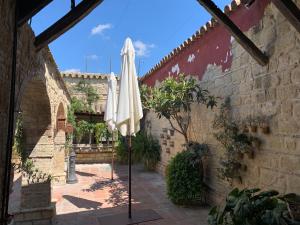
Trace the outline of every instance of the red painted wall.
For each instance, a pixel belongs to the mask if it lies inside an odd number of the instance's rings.
[[[200,81],[201,80],[209,64],[213,65],[222,66],[222,70],[230,69],[232,63],[231,42],[231,35],[222,25],[218,25],[185,48],[177,55],[170,59],[166,64],[143,79],[143,83],[151,86],[155,85],[156,80],[161,81],[169,76],[177,76],[176,65],[178,64],[181,73],[188,75],[198,76]],[[265,8],[270,2],[270,0],[256,0],[254,4],[248,9],[241,5],[237,10],[231,13],[230,17],[240,29],[244,32],[248,31],[252,27],[258,24],[263,16]],[[193,61],[188,62],[189,56],[191,60],[194,57]]]

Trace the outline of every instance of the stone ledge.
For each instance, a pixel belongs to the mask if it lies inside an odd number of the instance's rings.
[[[31,224],[35,225],[40,224],[52,224],[52,219],[55,215],[56,211],[55,203],[52,203],[51,206],[47,207],[38,208],[32,209],[23,209],[15,213],[14,214],[14,221],[16,225],[20,225]]]

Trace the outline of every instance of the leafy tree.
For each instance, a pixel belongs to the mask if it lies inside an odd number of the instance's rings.
[[[83,103],[86,110],[90,112],[92,112],[93,111],[92,106],[92,104],[96,102],[99,98],[99,96],[94,88],[89,84],[86,81],[82,80],[75,86],[75,89],[76,91],[85,95],[85,98],[83,99]]]
[[[187,78],[182,74],[177,77],[170,77],[163,81],[159,87],[155,88],[144,86],[141,88],[143,105],[145,109],[151,109],[157,114],[158,118],[164,117],[169,121],[172,128],[184,136],[186,145],[189,141],[187,133],[191,122],[191,105],[194,103],[207,105],[205,106],[212,108],[216,105],[216,99],[214,96],[210,95],[208,91],[204,89],[202,89],[195,79],[191,78]],[[173,123],[175,122],[177,126]]]
[[[89,84],[85,81],[81,81],[76,85],[74,89],[78,92],[83,94],[84,98],[83,99],[79,99],[75,97],[72,98],[70,107],[68,109],[68,122],[71,123],[74,128],[74,133],[78,143],[85,135],[89,135],[89,143],[91,143],[92,135],[93,135],[96,128],[96,127],[95,123],[83,120],[81,121],[77,121],[76,115],[74,114],[86,111],[91,112],[93,112],[92,106],[99,98],[99,97],[95,89]]]
[[[108,129],[107,125],[104,123],[98,123],[96,124],[95,125],[95,133],[96,143],[98,144],[102,141],[103,137],[108,143],[110,137],[112,136]]]
[[[84,120],[81,120],[77,123],[76,132],[77,141],[80,142],[84,135],[89,135],[89,144],[91,144],[92,133],[93,134],[95,130],[95,124]]]

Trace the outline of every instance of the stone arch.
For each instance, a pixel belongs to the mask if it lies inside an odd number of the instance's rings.
[[[56,117],[56,132],[59,132],[61,130],[65,131],[66,119],[66,115],[63,103],[61,102],[60,102],[57,110]]]
[[[28,156],[33,159],[37,168],[47,173],[51,173],[53,152],[54,148],[53,135],[53,130],[51,124],[51,106],[49,97],[47,91],[46,85],[42,79],[35,78],[30,81],[27,84],[24,88],[24,91],[20,103],[20,109],[22,113],[25,141],[25,149]]]
[[[56,119],[54,143],[54,149],[53,168],[53,172],[54,182],[57,183],[65,183],[65,176],[66,178],[65,169],[65,158],[67,155],[65,150],[66,136],[65,130],[66,124],[66,111],[62,102],[61,101],[58,105],[56,113]]]

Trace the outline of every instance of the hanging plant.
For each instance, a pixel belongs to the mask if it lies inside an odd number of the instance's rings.
[[[218,169],[220,177],[221,178],[228,181],[232,183],[233,179],[238,179],[241,183],[242,181],[241,171],[245,171],[247,167],[242,164],[243,155],[246,154],[251,158],[255,157],[254,156],[255,147],[253,147],[258,145],[259,139],[248,134],[249,130],[245,130],[245,123],[241,130],[238,122],[234,121],[231,115],[230,99],[226,98],[224,103],[221,106],[220,112],[215,118],[213,124],[214,129],[219,130],[214,135],[216,139],[220,142],[223,147],[225,151],[224,158],[220,159],[221,168]]]

